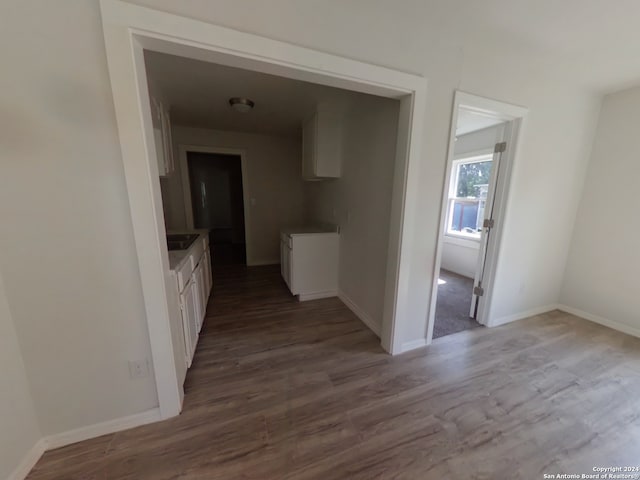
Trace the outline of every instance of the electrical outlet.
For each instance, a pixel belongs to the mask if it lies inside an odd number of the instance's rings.
[[[128,361],[130,376],[131,379],[135,379],[147,377],[149,373],[149,366],[148,361],[145,357],[145,359],[136,361]]]

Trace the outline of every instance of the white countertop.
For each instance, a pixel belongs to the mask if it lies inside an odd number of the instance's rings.
[[[286,227],[281,230],[281,234],[288,235],[302,235],[307,234],[330,233],[338,233],[339,230],[337,226],[333,225],[311,225],[313,226]]]
[[[197,234],[201,236],[193,242],[188,249],[182,250],[176,250],[168,251],[169,258],[170,270],[176,270],[180,268],[189,256],[190,252],[194,247],[202,238],[204,236],[209,234],[208,230],[201,229],[197,230],[187,230],[171,231],[167,231],[167,234]]]

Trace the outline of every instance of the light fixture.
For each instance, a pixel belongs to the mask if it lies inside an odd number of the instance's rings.
[[[234,97],[229,99],[229,103],[231,107],[236,111],[240,113],[246,113],[252,110],[255,104],[252,100],[242,97]]]

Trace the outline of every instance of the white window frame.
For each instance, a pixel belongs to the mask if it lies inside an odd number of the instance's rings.
[[[448,237],[457,238],[479,243],[481,239],[480,231],[476,234],[471,234],[449,230],[455,205],[455,201],[462,202],[467,201],[470,203],[475,203],[477,199],[464,198],[455,196],[456,189],[459,175],[459,167],[464,164],[479,163],[489,161],[493,161],[493,154],[489,153],[475,154],[462,156],[453,160],[447,197],[447,212],[444,230],[444,235]]]

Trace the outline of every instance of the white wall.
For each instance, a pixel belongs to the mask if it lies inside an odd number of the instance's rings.
[[[339,291],[365,312],[379,332],[382,321],[390,216],[392,186],[398,123],[399,102],[391,100],[353,94],[351,106],[344,118],[342,141],[342,171],[339,179],[307,183],[308,213],[310,222],[335,223],[341,226],[340,245]]]
[[[0,478],[5,479],[20,465],[28,451],[42,438],[37,423],[35,410],[29,390],[25,369],[11,315],[4,291],[3,281],[0,276],[0,425]]]
[[[414,221],[420,225],[411,241],[412,269],[406,294],[418,297],[410,313],[412,324],[402,331],[403,342],[411,342],[425,337],[429,295],[432,283],[431,273],[434,265],[446,153],[454,90],[458,88],[464,91],[528,107],[529,113],[513,175],[513,183],[506,214],[509,225],[503,236],[494,289],[495,300],[489,313],[496,320],[558,303],[574,218],[578,204],[601,97],[578,87],[578,77],[565,70],[563,62],[546,63],[546,53],[540,45],[531,47],[527,38],[498,36],[493,32],[481,42],[454,23],[456,16],[440,4],[424,2],[400,9],[386,2],[370,4],[335,2],[305,5],[287,0],[240,2],[225,0],[176,3],[171,0],[130,0],[136,3],[319,50],[423,75],[429,80],[427,114],[423,138],[422,163],[419,175],[422,193],[415,210]],[[554,231],[554,242],[547,241],[547,231]]]
[[[145,411],[158,405],[154,376],[133,380],[129,379],[128,360],[151,358],[139,273],[109,81],[97,2],[72,1],[53,4],[36,1],[1,2],[0,56],[4,61],[0,92],[0,143],[2,150],[0,185],[0,267],[42,433],[48,435]],[[2,429],[0,436],[4,439],[8,432]]]
[[[638,127],[640,123],[640,88],[634,88],[605,97],[602,108],[583,194],[574,230],[571,251],[567,265],[561,297],[562,304],[613,323],[618,327],[640,334],[640,315],[638,309],[638,274],[640,270],[640,256],[637,251],[640,234],[640,216],[638,210],[638,180],[640,176],[640,144],[638,140]]]
[[[444,235],[443,240],[441,263],[441,268],[445,269],[470,278],[474,278],[478,260],[479,248],[479,241],[457,238]],[[504,130],[504,125],[495,126],[458,136],[454,148],[454,158],[484,154],[492,152],[496,143],[501,140]]]
[[[46,2],[35,0],[6,0],[0,3],[0,57],[4,60],[0,92],[2,161],[0,179],[0,265],[41,428],[45,435],[143,411],[158,405],[153,377],[130,381],[126,360],[150,356],[141,286],[107,69],[97,0]],[[331,2],[308,4],[278,0],[270,2],[136,0],[164,10],[376,64],[424,75],[429,79],[428,102],[419,179],[422,188],[415,220],[420,226],[413,241],[410,293],[420,296],[410,327],[401,333],[406,342],[425,337],[427,311],[436,243],[453,93],[455,88],[530,107],[515,171],[502,252],[498,264],[493,315],[504,316],[557,302],[600,98],[577,88],[571,75],[535,61],[512,42],[497,41],[492,48],[472,42],[440,22],[439,17],[385,3]]]
[[[255,201],[250,203],[246,222],[247,226],[246,237],[248,252],[247,260],[249,264],[260,264],[279,263],[279,230],[285,226],[304,224],[303,183],[301,176],[301,139],[294,138],[174,126],[172,130],[177,167],[175,172],[170,178],[162,180],[163,199],[166,218],[170,229],[180,229],[186,227],[186,217],[180,164],[182,160],[178,154],[178,145],[207,146],[240,149],[245,151],[246,173],[243,184],[249,195]]]

